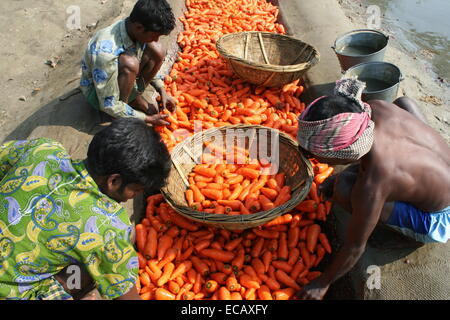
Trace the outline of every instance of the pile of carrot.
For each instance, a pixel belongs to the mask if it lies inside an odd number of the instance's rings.
[[[333,252],[328,239],[320,225],[330,213],[331,203],[320,198],[317,193],[317,187],[323,177],[332,173],[325,165],[313,162],[316,174],[314,183],[306,199],[293,210],[261,226],[252,229],[231,231],[212,227],[194,222],[176,213],[165,201],[161,193],[147,198],[146,216],[136,227],[136,239],[139,261],[139,280],[136,285],[141,298],[145,300],[279,300],[296,299],[295,293],[322,273],[315,269],[326,255]]]
[[[238,78],[229,67],[225,59],[221,57],[216,48],[215,43],[220,36],[227,33],[243,31],[265,31],[286,34],[283,25],[276,23],[278,15],[278,8],[265,0],[216,0],[212,1],[194,0],[186,0],[187,12],[180,19],[184,26],[184,31],[180,33],[177,40],[182,50],[170,73],[165,80],[166,91],[178,100],[176,113],[170,114],[167,110],[169,126],[158,127],[158,129],[169,150],[187,137],[198,131],[215,127],[238,124],[257,124],[281,130],[295,138],[297,129],[297,119],[306,106],[298,99],[304,89],[298,80],[279,88],[256,87]]]
[[[326,255],[332,252],[329,241],[321,226],[330,213],[331,202],[323,200],[317,193],[318,186],[333,172],[333,168],[310,158],[315,174],[314,181],[307,197],[291,211],[259,227],[243,230],[225,230],[198,223],[181,216],[170,207],[160,193],[147,198],[146,216],[136,227],[136,243],[139,261],[139,281],[135,284],[143,300],[283,300],[296,299],[295,293],[322,273],[316,269]],[[286,34],[283,25],[277,23],[278,8],[265,0],[185,0],[187,11],[180,19],[184,27],[177,40],[182,50],[165,82],[166,90],[178,100],[176,113],[166,111],[170,125],[157,128],[169,150],[196,131],[233,124],[258,124],[283,131],[295,138],[297,130],[297,119],[306,106],[299,100],[304,88],[297,80],[280,88],[257,87],[237,78],[216,50],[215,43],[222,34],[243,31],[265,31]],[[279,205],[291,195],[285,185],[283,172],[272,176],[265,171],[266,164],[254,159],[236,164],[223,163],[223,156],[217,163],[218,146],[206,145],[215,155],[204,153],[202,164],[195,167],[189,178],[190,187],[185,195],[190,206],[202,211],[230,214],[247,214]],[[234,149],[235,157],[249,157],[245,151]]]
[[[223,149],[210,143],[206,148],[214,152],[214,156],[208,152],[203,154],[203,161],[213,162],[209,164],[197,164],[189,175],[189,188],[184,192],[188,206],[196,210],[210,213],[234,215],[249,214],[272,209],[283,204],[291,199],[291,187],[285,184],[285,174],[281,172],[270,175],[270,168],[271,164],[248,157],[248,151],[234,147],[235,151],[232,155],[238,164],[224,162],[224,157],[229,156]]]

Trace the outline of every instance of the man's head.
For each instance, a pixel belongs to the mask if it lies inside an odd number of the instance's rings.
[[[122,118],[114,121],[110,125],[96,134],[89,145],[87,161],[88,169],[102,192],[118,202],[125,202],[145,190],[157,190],[164,186],[170,171],[170,155],[159,134],[142,120],[131,118]]]
[[[144,43],[156,42],[161,35],[168,35],[175,27],[175,18],[169,4],[164,0],[138,0],[133,9],[129,17],[130,26],[133,37],[139,42]]]
[[[331,96],[321,97],[311,104],[299,118],[299,130],[298,135],[299,149],[308,157],[313,157],[322,162],[336,165],[341,164],[348,164],[357,160],[370,150],[373,140],[373,123],[370,119],[370,109],[365,105],[363,110],[360,104],[353,99],[340,95],[333,95]]]

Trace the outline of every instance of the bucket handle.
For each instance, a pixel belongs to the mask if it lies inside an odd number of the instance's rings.
[[[331,47],[335,52],[336,50],[336,41],[341,38],[345,35],[349,34],[350,33],[356,32],[365,31],[377,32],[381,34],[385,37],[386,37],[387,42],[389,40],[390,36],[386,34],[385,33],[378,30],[372,29],[356,29],[339,35],[336,39],[334,43]]]

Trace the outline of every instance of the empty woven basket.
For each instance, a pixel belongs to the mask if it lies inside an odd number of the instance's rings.
[[[172,152],[172,168],[167,184],[161,191],[167,202],[180,214],[190,219],[216,227],[234,230],[250,228],[261,225],[291,210],[306,197],[311,187],[314,175],[310,161],[304,157],[298,149],[297,144],[292,138],[280,131],[266,127],[254,125],[236,125],[213,128],[197,133],[175,146]],[[194,210],[188,206],[185,197],[185,192],[188,187],[188,175],[199,162],[202,155],[204,142],[220,143],[226,149],[228,144],[235,144],[237,140],[244,142],[242,146],[252,154],[258,149],[257,158],[261,157],[262,150],[266,150],[278,164],[279,171],[286,174],[286,185],[290,186],[292,191],[290,200],[278,207],[269,210],[247,215],[232,215],[208,213]]]
[[[319,52],[312,46],[300,40],[293,37],[275,33],[250,31],[251,32],[243,32],[227,34],[218,39],[216,46],[218,51],[229,63],[232,70],[241,78],[249,82],[260,86],[275,87],[279,87],[302,77],[307,70],[319,62],[320,56]]]

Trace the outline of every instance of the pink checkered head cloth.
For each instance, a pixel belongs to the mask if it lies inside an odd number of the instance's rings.
[[[336,82],[334,94],[344,96],[354,101],[361,106],[363,112],[359,113],[340,113],[330,118],[316,121],[303,121],[306,115],[316,102],[326,97],[324,96],[319,98],[312,102],[300,116],[298,123],[298,142],[301,147],[315,155],[326,158],[353,160],[357,160],[370,151],[373,143],[375,125],[371,118],[371,109],[369,105],[361,101],[361,94],[365,87],[365,83],[360,81],[355,78],[345,78]]]

